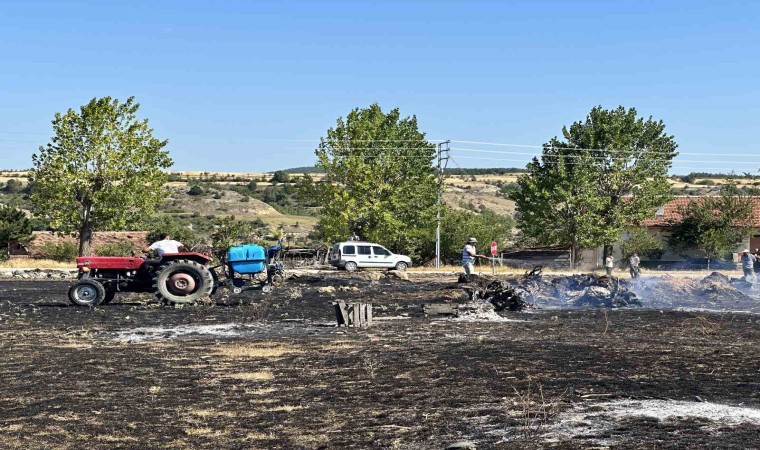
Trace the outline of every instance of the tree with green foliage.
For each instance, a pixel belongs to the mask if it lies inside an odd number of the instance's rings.
[[[442,211],[441,230],[441,254],[443,260],[453,259],[457,260],[461,258],[462,248],[469,237],[475,237],[479,243],[482,254],[494,240],[500,248],[505,247],[511,236],[511,231],[514,226],[514,221],[511,217],[499,215],[490,210],[485,210],[479,214],[468,211],[454,210],[446,206]]]
[[[610,253],[615,242],[619,242],[622,232],[638,225],[643,219],[653,216],[656,209],[669,199],[668,171],[675,156],[677,146],[672,135],[666,135],[663,121],[639,118],[635,109],[626,109],[621,106],[613,110],[594,107],[585,119],[562,129],[563,139],[554,138],[544,145],[542,155],[527,165],[528,173],[518,178],[518,188],[509,195],[516,202],[518,225],[525,235],[536,239],[543,244],[559,244],[571,247],[576,263],[581,249],[604,245],[606,255]]]
[[[385,113],[377,103],[365,108],[352,110],[345,119],[339,118],[334,128],[330,128],[322,139],[316,152],[317,166],[327,172],[324,180],[318,187],[316,195],[321,205],[319,228],[322,238],[328,241],[344,240],[354,235],[386,246],[393,251],[403,251],[418,259],[422,257],[421,250],[432,238],[431,231],[434,227],[437,195],[437,181],[433,161],[436,155],[435,146],[425,140],[425,134],[419,131],[416,116],[402,118],[397,108]]]
[[[709,259],[722,257],[731,252],[750,236],[753,226],[754,203],[753,198],[745,194],[733,183],[721,186],[720,196],[704,197],[691,200],[687,205],[680,208],[678,212],[681,218],[672,222],[669,244],[673,250],[684,255],[693,250],[697,250]]]
[[[658,259],[662,256],[663,250],[663,242],[655,236],[650,235],[645,227],[638,227],[629,231],[627,236],[622,243],[622,248],[623,256],[626,261],[635,253],[639,255],[652,259]]]
[[[230,247],[238,245],[252,243],[258,238],[256,228],[252,223],[235,220],[232,216],[217,219],[214,225],[215,229],[211,236],[213,251],[218,258],[222,258]]]
[[[191,229],[186,226],[184,226],[171,216],[156,216],[145,220],[142,227],[148,231],[146,238],[146,243],[150,244],[161,239],[161,236],[165,234],[182,243],[186,249],[192,249],[201,243],[201,238]]]
[[[0,256],[6,256],[9,244],[14,241],[19,242],[26,242],[31,238],[32,230],[32,224],[23,211],[12,205],[6,205],[0,204],[0,247]]]
[[[55,136],[33,156],[32,180],[35,184],[31,195],[36,213],[49,220],[52,226],[61,233],[77,232],[79,236],[78,255],[89,255],[93,230],[122,230],[140,218],[152,213],[165,196],[164,184],[167,177],[163,170],[173,165],[168,152],[163,150],[168,141],[155,138],[147,120],[139,120],[136,115],[140,105],[131,97],[124,102],[108,97],[93,99],[77,111],[70,109],[65,113],[57,113],[52,123]]]

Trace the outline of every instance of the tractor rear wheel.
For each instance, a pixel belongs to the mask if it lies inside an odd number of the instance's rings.
[[[213,276],[207,267],[191,260],[173,260],[159,267],[153,279],[153,287],[156,297],[161,301],[180,304],[191,303],[210,295],[214,288]]]
[[[106,291],[103,285],[99,282],[87,279],[82,279],[72,285],[68,292],[68,296],[71,303],[77,306],[85,306],[94,307],[100,305],[104,300],[106,296]]]

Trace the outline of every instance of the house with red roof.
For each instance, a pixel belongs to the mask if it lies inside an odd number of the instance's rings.
[[[699,202],[705,197],[695,196],[679,196],[674,198],[656,211],[654,217],[647,219],[642,222],[642,226],[646,227],[649,235],[657,237],[663,244],[663,252],[662,257],[658,260],[665,263],[670,262],[683,261],[685,257],[670,250],[668,246],[668,239],[672,223],[680,221],[682,217],[679,211],[693,201]],[[753,251],[760,248],[760,197],[753,197],[754,208],[753,221],[754,232],[735,248],[733,253],[740,253],[743,249],[747,248]],[[618,262],[622,257],[622,252],[618,246],[616,246],[615,257]],[[702,256],[695,252],[692,254],[687,254],[686,257],[695,257]],[[595,255],[601,252],[595,251]],[[641,260],[646,260],[643,256]],[[628,236],[623,236],[624,239]]]
[[[640,255],[642,262],[648,262],[655,265],[677,262],[693,257],[703,257],[697,250],[683,255],[670,250],[668,240],[672,223],[679,221],[683,217],[678,213],[681,208],[686,206],[692,201],[700,201],[706,197],[699,196],[678,196],[656,210],[654,217],[645,220],[641,223],[647,230],[649,235],[657,238],[662,242],[663,252],[659,259],[650,261],[645,257]],[[754,208],[753,221],[754,232],[741,243],[733,250],[735,260],[737,261],[742,250],[749,249],[753,252],[760,247],[760,197],[753,197]],[[583,250],[580,266],[587,269],[603,267],[603,247]],[[622,248],[621,244],[616,244],[613,248],[613,254],[617,266],[624,266]],[[622,240],[628,239],[628,233],[623,233]]]

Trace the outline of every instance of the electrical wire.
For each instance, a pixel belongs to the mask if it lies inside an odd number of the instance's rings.
[[[717,163],[730,164],[760,164],[760,160],[752,161],[735,161],[713,160],[680,160],[677,162],[684,163],[711,164]],[[597,161],[603,161],[614,160],[615,156],[609,157],[583,155],[546,155],[550,157],[556,157],[560,159],[568,158],[569,159],[581,159]],[[507,155],[524,155],[536,157],[536,158],[545,156],[543,155],[530,153],[514,152],[501,152],[473,149],[467,149],[452,147],[451,150],[474,152],[497,153]],[[660,158],[661,159],[650,159],[654,162],[676,162],[672,160]]]

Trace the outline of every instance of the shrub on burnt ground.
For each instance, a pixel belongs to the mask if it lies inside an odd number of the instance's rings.
[[[125,241],[116,242],[103,244],[96,247],[95,252],[96,256],[104,256],[117,257],[130,256],[140,249],[136,249],[132,243]]]
[[[61,262],[67,262],[75,260],[78,255],[78,249],[76,245],[70,242],[62,242],[60,243],[47,243],[41,247],[38,257],[44,259],[48,259]]]

